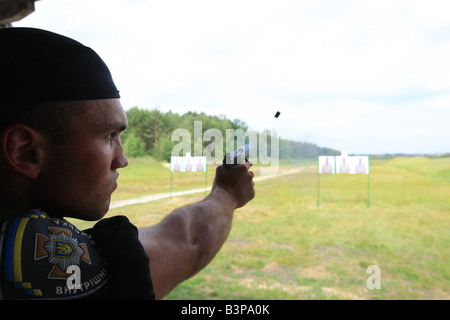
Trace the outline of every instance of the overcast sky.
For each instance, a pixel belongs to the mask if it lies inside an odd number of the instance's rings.
[[[450,1],[378,0],[374,1],[320,0],[316,1],[294,0],[230,0],[226,1],[168,0],[42,0],[35,3],[36,11],[12,26],[38,27],[71,37],[94,49],[106,62],[121,93],[121,101],[126,110],[134,106],[182,113],[193,111],[243,120],[252,129],[260,131],[266,129],[275,130],[282,138],[309,142],[354,154],[411,153],[442,153],[450,151]],[[278,119],[274,118],[276,111],[282,112]]]

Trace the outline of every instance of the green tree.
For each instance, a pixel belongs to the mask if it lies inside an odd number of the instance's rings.
[[[209,129],[216,129],[220,131],[224,139],[223,148],[223,155],[226,151],[226,129],[234,129],[232,130],[242,129],[246,133],[249,129],[247,124],[241,120],[237,119],[232,120],[228,119],[223,115],[217,116],[211,116],[204,113],[199,113],[190,111],[182,115],[170,112],[164,113],[157,109],[150,110],[133,107],[127,113],[129,129],[122,134],[122,139],[127,156],[137,156],[135,157],[148,155],[152,156],[159,160],[166,161],[170,160],[171,152],[173,147],[177,142],[171,141],[171,136],[173,131],[178,128],[182,128],[188,130],[191,136],[191,153],[194,154],[194,121],[201,121],[202,128],[201,137],[196,137],[202,139],[205,132]],[[313,158],[322,155],[336,155],[340,153],[334,149],[320,147],[312,143],[287,140],[280,137],[279,144],[279,155],[281,159]],[[268,129],[267,142],[267,155],[271,155],[271,133]],[[203,139],[203,149],[212,142]],[[261,139],[261,135],[257,133],[258,139]]]
[[[145,145],[144,141],[140,138],[136,136],[134,130],[130,130],[125,141],[123,142],[123,146],[124,152],[127,156],[132,157],[141,157],[145,155],[146,154],[145,149]]]

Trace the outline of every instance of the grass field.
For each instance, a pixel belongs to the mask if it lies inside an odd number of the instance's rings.
[[[211,264],[194,277],[182,283],[166,299],[450,299],[450,158],[410,157],[412,158],[371,159],[370,192],[370,209],[367,208],[367,175],[320,175],[320,208],[317,207],[317,161],[284,164],[280,169],[285,170],[301,167],[300,172],[256,182],[256,198],[245,207],[237,210],[229,239]],[[122,170],[118,188],[112,200],[136,197],[145,194],[168,192],[170,187],[170,172],[162,164],[150,159],[130,159],[130,165]],[[107,216],[125,214],[139,227],[155,224],[175,208],[203,199],[204,194],[155,201],[111,210]],[[205,186],[205,174],[186,174],[173,177],[175,191]],[[377,264],[381,271],[381,288],[369,290],[365,284],[368,278],[367,267]],[[210,168],[207,177],[210,186],[214,175],[214,168]],[[80,228],[88,227],[90,223],[75,221]],[[258,169],[255,165],[254,171],[258,176]]]

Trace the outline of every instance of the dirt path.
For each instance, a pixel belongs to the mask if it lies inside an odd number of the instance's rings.
[[[166,193],[162,193],[144,196],[136,198],[131,198],[129,199],[112,201],[110,205],[110,209],[122,207],[135,204],[140,204],[167,198],[174,197],[205,192],[205,188],[198,188],[196,189],[192,189],[184,191],[172,192],[172,195],[170,192]],[[301,171],[306,168],[301,167],[294,169],[290,170],[282,171],[275,175],[259,176],[261,177],[253,178],[255,182],[278,177],[285,175],[297,173]],[[208,187],[207,189],[208,193],[212,187]]]

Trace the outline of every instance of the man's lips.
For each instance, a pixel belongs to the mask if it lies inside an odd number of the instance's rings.
[[[119,175],[117,171],[116,171],[114,175],[115,175],[114,179],[112,180],[114,181],[112,185],[112,192],[113,192],[117,189],[118,185],[117,179],[118,181]]]
[[[117,189],[118,185],[117,181],[114,181],[113,185],[112,186],[112,192],[113,192]]]

